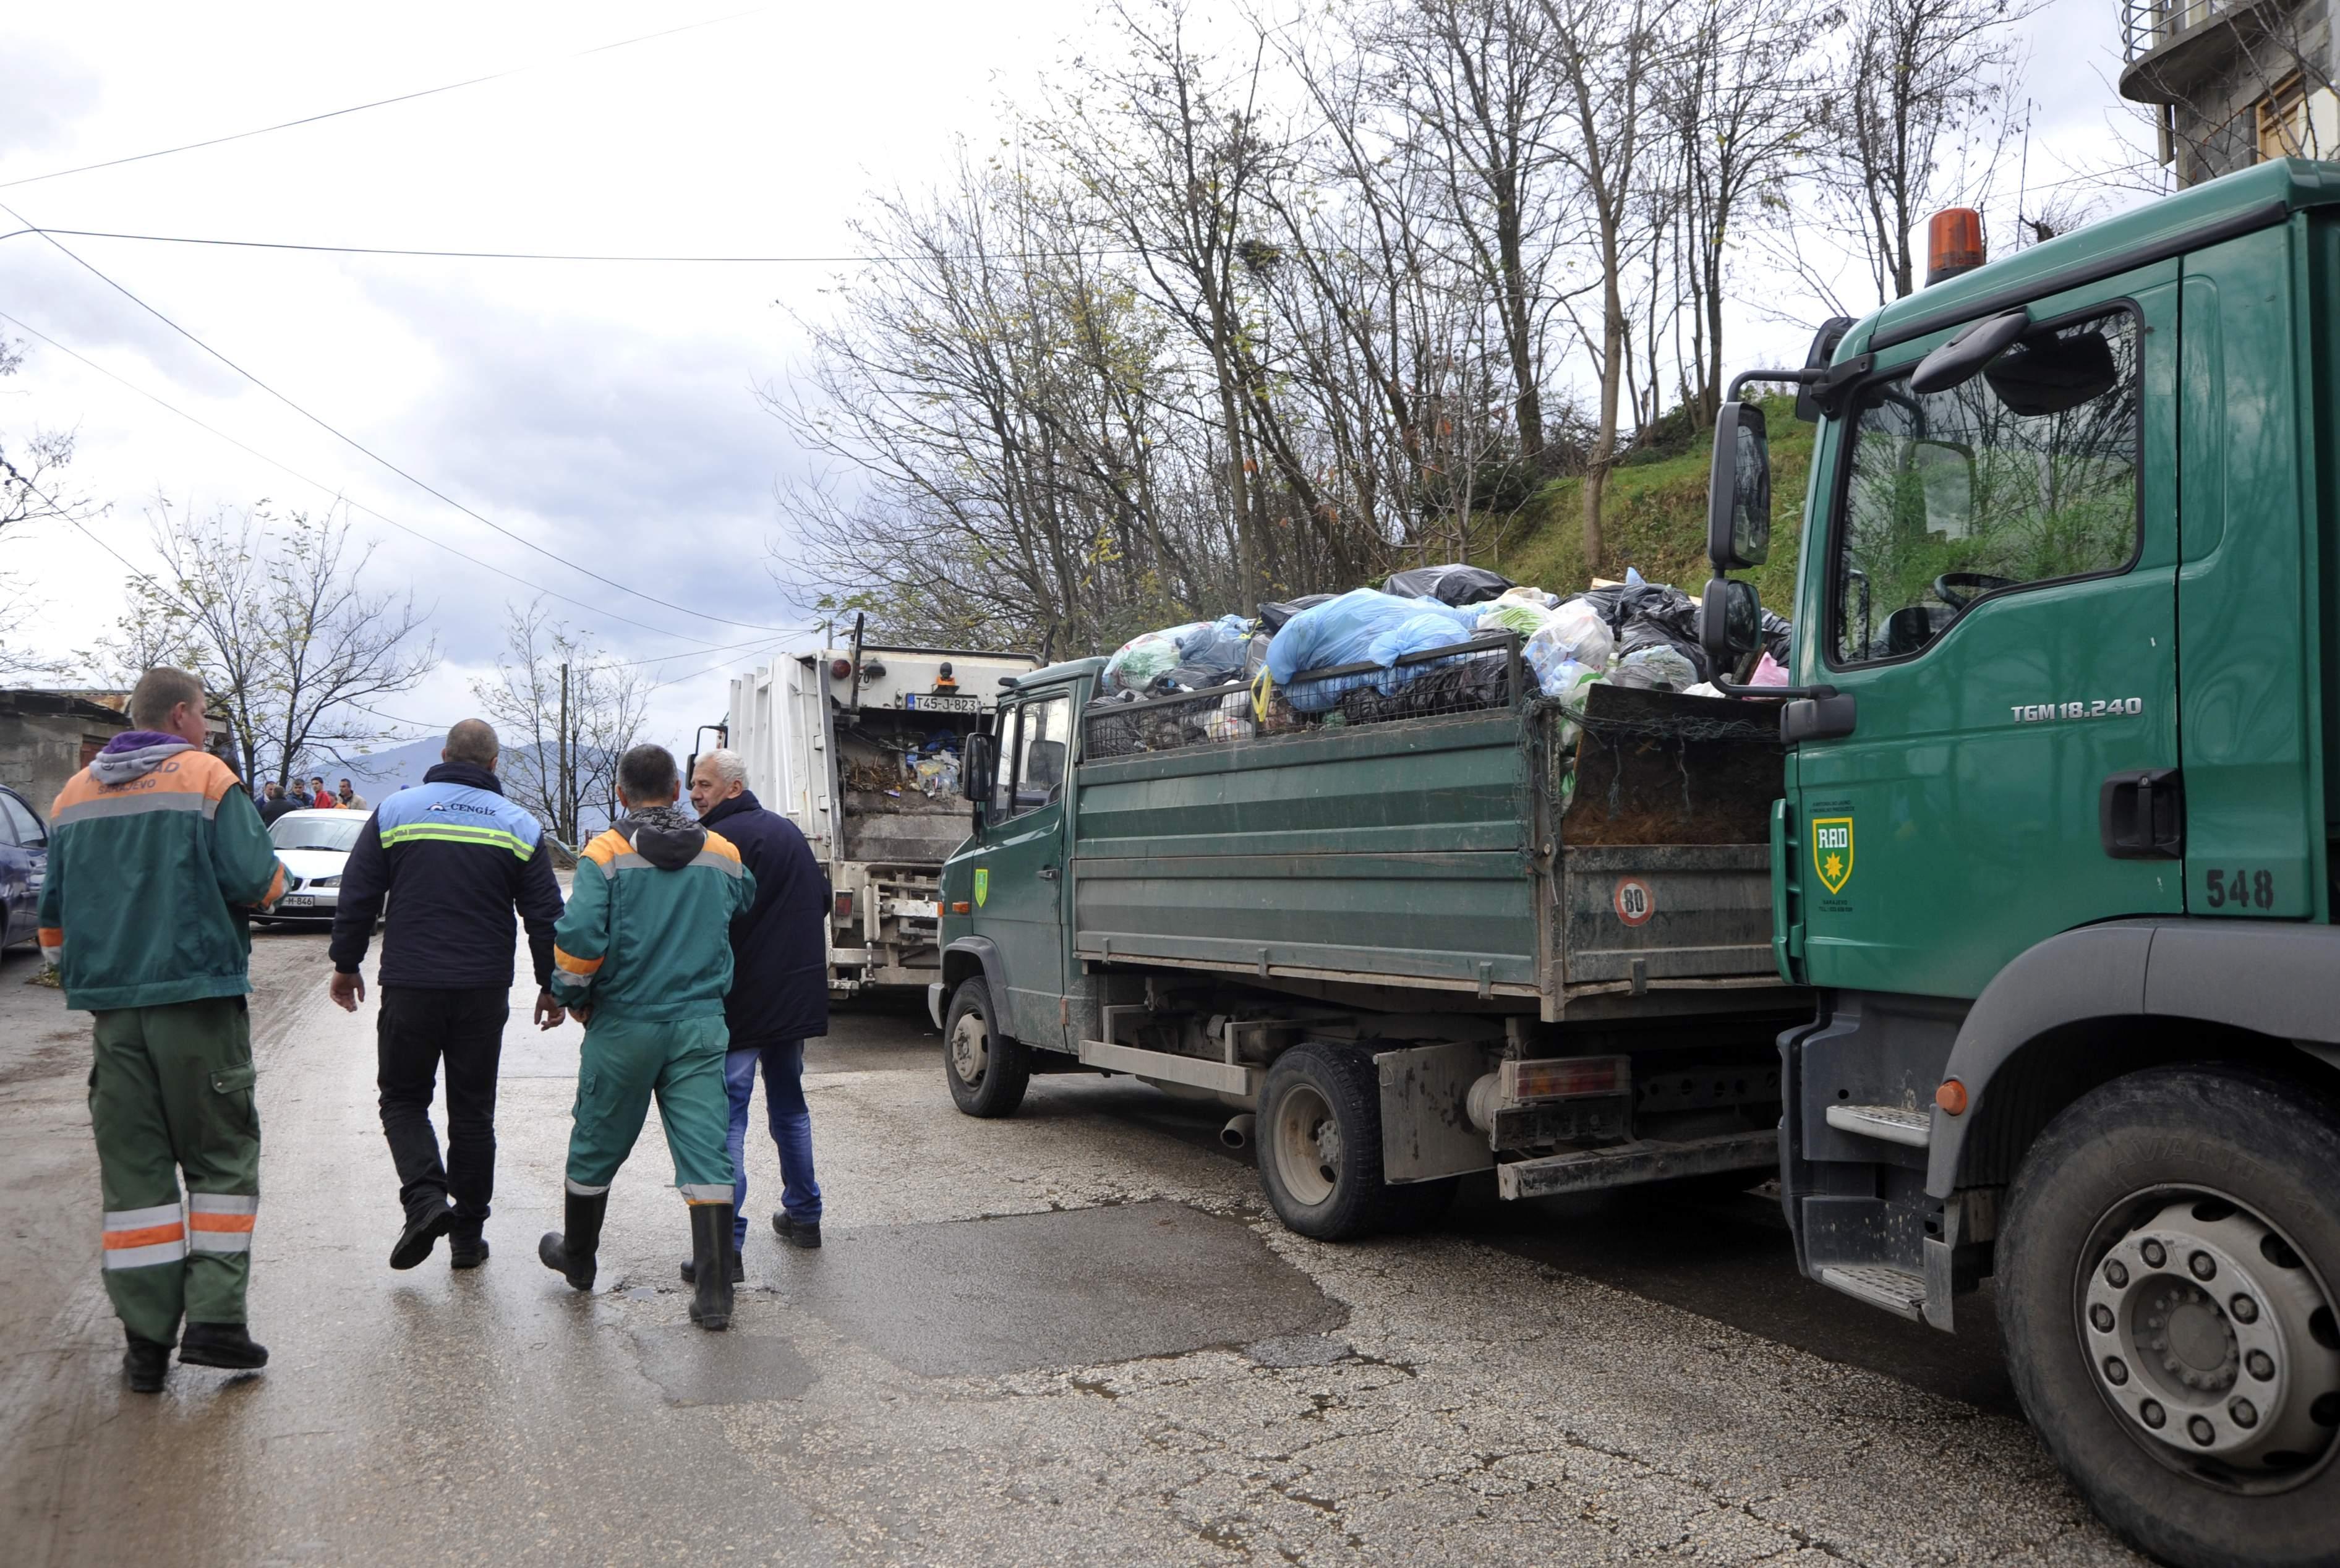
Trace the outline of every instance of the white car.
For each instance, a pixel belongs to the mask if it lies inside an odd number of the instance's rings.
[[[285,921],[313,920],[330,923],[336,913],[342,871],[370,813],[360,810],[306,809],[283,814],[268,829],[278,857],[286,868],[286,892],[268,918]]]

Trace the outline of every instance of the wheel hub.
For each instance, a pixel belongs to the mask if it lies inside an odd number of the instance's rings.
[[[954,1070],[964,1083],[973,1086],[980,1082],[987,1066],[987,1029],[981,1017],[969,1013],[959,1019],[951,1037],[949,1048]]]
[[[2244,1480],[2276,1478],[2303,1469],[2329,1444],[2340,1418],[2340,1333],[2312,1273],[2273,1227],[2224,1198],[2198,1195],[2175,1196],[2111,1245],[2090,1275],[2081,1300],[2081,1335],[2100,1389],[2139,1437],[2189,1462],[2209,1460]]]
[[[1338,1186],[1343,1141],[1332,1107],[1313,1087],[1296,1082],[1284,1092],[1272,1116],[1269,1148],[1281,1184],[1293,1201],[1310,1207],[1331,1200]]]

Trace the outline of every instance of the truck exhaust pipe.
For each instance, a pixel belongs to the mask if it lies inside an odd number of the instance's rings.
[[[1220,1131],[1220,1139],[1224,1146],[1234,1151],[1248,1147],[1254,1140],[1256,1116],[1253,1113],[1244,1113],[1232,1117]]]

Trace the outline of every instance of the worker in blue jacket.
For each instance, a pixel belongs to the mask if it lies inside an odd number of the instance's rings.
[[[765,1079],[768,1129],[778,1147],[783,1177],[781,1206],[771,1215],[775,1232],[785,1244],[802,1248],[818,1248],[824,1200],[814,1172],[809,1109],[802,1087],[804,1042],[828,1032],[828,879],[800,830],[787,818],[766,809],[746,787],[744,761],[735,750],[717,749],[697,759],[689,792],[701,824],[732,841],[755,878],[756,898],[730,929],[736,976],[724,1002],[730,1042],[724,1067],[729,1109],[729,1142],[735,1173],[735,1222],[729,1265],[735,1283],[743,1277],[742,1248],[747,1228],[744,1150],[755,1079],[760,1065]],[[692,1278],[692,1264],[683,1265],[684,1278]]]
[[[567,1015],[551,993],[555,925],[564,910],[549,843],[537,819],[501,792],[497,733],[481,719],[456,723],[423,785],[393,792],[369,817],[344,867],[331,944],[332,1001],[352,1013],[365,997],[361,968],[376,919],[389,901],[379,975],[378,1083],[382,1125],[400,1178],[404,1226],[388,1258],[392,1269],[411,1269],[427,1259],[440,1236],[450,1236],[450,1265],[465,1270],[485,1262],[496,1146],[493,1125],[501,1051],[513,978],[516,911],[525,927],[539,992],[533,1017],[541,1029],[558,1027]],[[448,1144],[445,1164],[429,1114],[441,1062],[447,1075]]]

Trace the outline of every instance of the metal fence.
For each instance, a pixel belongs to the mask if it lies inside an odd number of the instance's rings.
[[[1121,697],[1091,703],[1084,717],[1084,758],[1090,760],[1184,749],[1196,746],[1239,744],[1286,735],[1502,709],[1534,696],[1534,683],[1524,671],[1519,638],[1499,631],[1453,645],[1403,656],[1390,668],[1368,662],[1304,671],[1287,687],[1273,687],[1257,698],[1244,677],[1231,677],[1225,685],[1155,697]]]
[[[2125,63],[2132,63],[2191,28],[2225,11],[2236,8],[2236,0],[2122,0],[2120,21]]]

